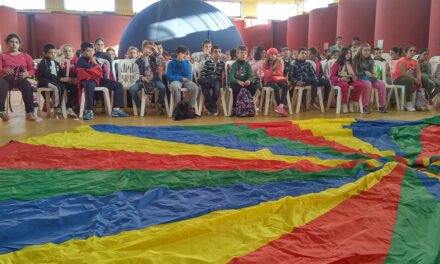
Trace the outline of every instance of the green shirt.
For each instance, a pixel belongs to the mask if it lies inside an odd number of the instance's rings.
[[[247,61],[243,61],[237,60],[231,66],[231,68],[228,74],[228,78],[230,83],[237,83],[237,81],[244,81],[249,80],[253,82],[252,70],[250,65]]]

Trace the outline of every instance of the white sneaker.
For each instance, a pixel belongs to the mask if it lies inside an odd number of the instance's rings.
[[[355,103],[351,102],[349,104],[349,111],[350,113],[354,113],[355,111],[354,104]]]
[[[406,102],[405,106],[405,110],[408,111],[413,112],[417,110],[413,107],[413,106],[412,102],[408,101],[410,102]]]
[[[348,111],[347,104],[343,104],[342,107],[342,111],[343,113],[347,113]]]
[[[72,108],[68,108],[67,111],[67,115],[68,117],[72,117],[77,118],[77,116],[75,112],[74,112]]]

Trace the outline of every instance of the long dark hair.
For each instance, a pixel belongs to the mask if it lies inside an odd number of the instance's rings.
[[[394,47],[390,49],[392,50],[390,51],[392,51],[400,56],[399,57],[403,56],[402,55],[402,49],[398,47]]]
[[[346,61],[346,55],[350,52],[351,54],[351,50],[345,47],[344,46],[341,50],[340,54],[337,60],[336,61],[337,64],[341,66],[345,65]]]
[[[255,48],[254,57],[255,60],[258,61],[262,59],[262,55],[263,51],[267,50],[263,47],[259,46]]]

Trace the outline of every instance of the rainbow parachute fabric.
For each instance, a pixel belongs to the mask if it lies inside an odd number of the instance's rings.
[[[196,126],[143,127],[107,125],[82,126],[68,132],[32,138],[0,147],[0,263],[289,263],[411,263],[440,264],[440,116],[412,122],[378,120],[372,121],[349,119],[316,119],[300,121]]]

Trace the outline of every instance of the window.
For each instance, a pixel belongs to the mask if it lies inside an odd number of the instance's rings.
[[[326,7],[330,4],[335,3],[335,0],[305,0],[303,3],[304,11],[308,13],[309,12],[314,9],[319,8]]]
[[[115,10],[115,2],[114,0],[108,1],[110,0],[93,0],[95,1],[87,0],[64,0],[65,9],[67,10],[78,11],[86,11],[93,12],[97,11],[104,12],[114,12]]]
[[[229,2],[211,1],[205,1],[209,4],[215,7],[230,17],[241,17],[241,3],[239,2]]]
[[[133,4],[133,11],[134,13],[138,13],[142,11],[144,9],[150,5],[159,1],[160,0],[132,0]]]
[[[8,6],[17,9],[26,10],[41,9],[45,9],[45,0],[19,0],[21,1],[13,0],[0,0],[0,5]]]
[[[286,3],[258,3],[257,8],[257,15],[258,19],[281,20],[285,20],[288,18],[292,16],[296,16],[297,14],[297,6],[296,4]]]

